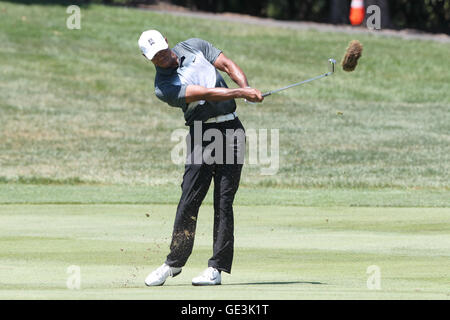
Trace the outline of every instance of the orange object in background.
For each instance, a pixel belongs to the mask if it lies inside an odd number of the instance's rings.
[[[365,11],[364,2],[363,0],[352,0],[351,5],[349,18],[352,25],[360,25],[363,23],[365,15]]]

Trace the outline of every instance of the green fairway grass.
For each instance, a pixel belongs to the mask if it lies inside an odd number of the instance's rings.
[[[450,207],[450,192],[446,190],[434,189],[357,189],[333,188],[329,189],[319,188],[262,188],[240,187],[235,200],[235,204],[248,206],[257,205],[303,206],[326,207],[333,206],[352,207]],[[8,183],[10,184],[0,184],[0,204],[176,204],[181,196],[181,188],[173,186],[138,186],[116,185],[41,185]],[[213,200],[211,187],[209,193],[204,202],[211,205]]]
[[[94,5],[81,7],[81,30],[66,29],[66,6],[53,5],[26,5],[0,1],[0,299],[450,299],[450,99],[450,43],[384,37],[377,34],[351,34],[288,29],[177,16],[129,8]],[[164,262],[168,250],[184,166],[172,163],[170,156],[175,143],[170,138],[175,129],[185,128],[181,110],[169,107],[154,97],[154,66],[142,57],[136,42],[141,32],[152,27],[161,31],[172,45],[194,36],[210,41],[243,68],[251,85],[264,92],[325,73],[328,57],[340,60],[350,40],[358,38],[365,48],[356,72],[346,73],[339,69],[334,75],[267,98],[262,105],[248,105],[238,100],[238,114],[246,129],[279,129],[280,168],[274,176],[261,176],[261,165],[245,165],[235,203],[235,258],[231,275],[223,274],[223,286],[194,288],[190,280],[204,269],[212,252],[212,193],[208,194],[200,211],[194,251],[181,275],[156,288],[146,288],[143,282],[147,274]],[[81,269],[81,288],[77,291],[66,288],[70,265]],[[371,265],[380,269],[381,290],[370,290],[367,285]],[[236,87],[227,76],[229,87]]]
[[[175,205],[1,205],[0,210],[1,240],[0,259],[0,298],[102,299],[116,298],[125,299],[448,299],[450,231],[449,210],[442,208],[321,208],[307,207],[239,206],[235,208],[236,224],[236,248],[232,275],[224,274],[222,287],[193,287],[190,283],[192,278],[205,268],[212,251],[212,206],[203,206],[200,212],[194,252],[180,276],[168,279],[163,287],[146,288],[143,283],[145,276],[163,262],[168,250]],[[67,268],[73,264],[81,268],[81,289],[71,291],[65,286],[68,278]],[[377,265],[381,273],[381,290],[367,289],[367,267]]]

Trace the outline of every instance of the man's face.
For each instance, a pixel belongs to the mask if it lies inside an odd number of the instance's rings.
[[[176,67],[178,64],[178,60],[176,54],[169,48],[167,48],[167,49],[159,51],[153,58],[151,61],[152,61],[154,65],[159,67],[164,68]]]

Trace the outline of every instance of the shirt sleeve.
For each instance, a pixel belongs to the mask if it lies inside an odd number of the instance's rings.
[[[202,52],[205,58],[213,65],[215,61],[222,51],[213,46],[211,43],[202,39],[197,38],[193,38],[186,41],[189,45],[198,50]]]
[[[178,107],[184,110],[187,106],[186,101],[186,89],[187,85],[181,84],[163,84],[165,83],[155,86],[155,93],[158,98],[162,101],[168,104],[173,107]]]

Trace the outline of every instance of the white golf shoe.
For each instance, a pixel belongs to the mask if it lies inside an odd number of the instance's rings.
[[[221,273],[216,269],[212,267],[209,267],[205,270],[204,270],[202,274],[192,279],[192,285],[197,286],[219,285],[221,284]]]
[[[166,280],[169,276],[174,277],[180,274],[182,270],[182,268],[171,267],[164,263],[164,264],[149,274],[145,280],[145,284],[148,286],[160,286],[164,284]]]

